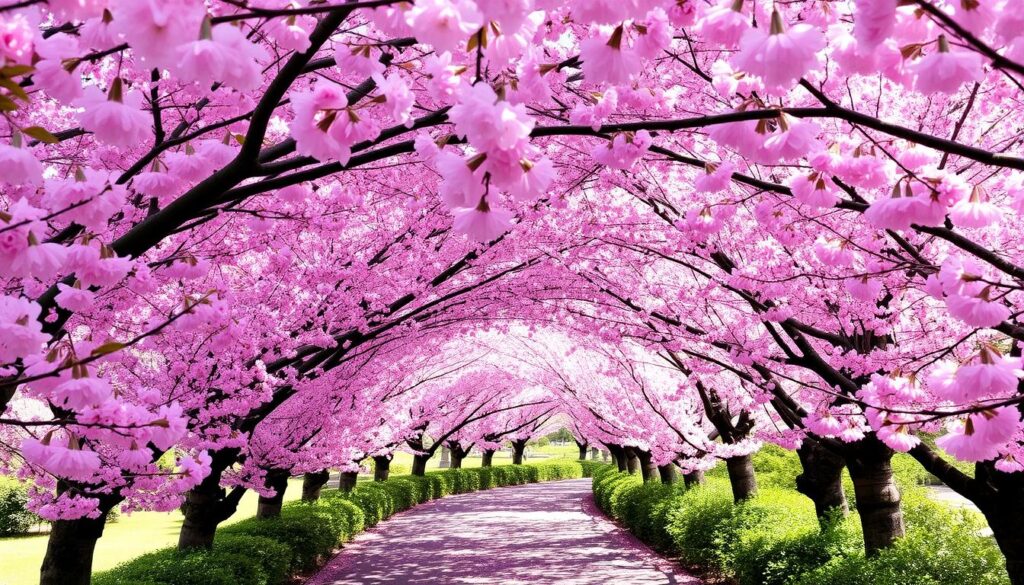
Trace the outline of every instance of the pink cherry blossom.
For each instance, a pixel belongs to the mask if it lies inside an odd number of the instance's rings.
[[[720,4],[705,9],[697,21],[696,31],[709,40],[725,46],[733,46],[737,44],[747,31],[751,28],[750,17],[742,13],[743,0],[726,0]]]
[[[456,49],[459,43],[478,31],[484,23],[482,15],[473,0],[420,0],[415,3],[413,7],[405,12],[406,23],[415,31],[418,39],[433,46],[438,51],[450,51]]]
[[[966,83],[980,81],[984,78],[983,63],[981,56],[975,53],[962,51],[952,51],[944,35],[940,35],[937,42],[938,49],[926,55],[910,66],[914,74],[914,88],[918,91],[924,93],[953,93]]]
[[[123,82],[118,78],[112,83],[109,93],[105,96],[95,85],[85,88],[83,97],[75,101],[75,105],[83,109],[78,118],[84,128],[94,133],[97,139],[107,144],[121,148],[132,148],[151,141],[153,134],[151,117],[142,110],[143,96],[136,90],[123,91]]]
[[[599,36],[588,38],[580,43],[580,58],[583,63],[584,74],[588,81],[595,83],[622,84],[627,83],[638,68],[640,57],[636,52],[624,45],[623,38],[623,28],[620,26],[615,29],[607,40]]]
[[[476,241],[483,242],[490,241],[502,235],[512,227],[513,214],[507,210],[492,208],[482,199],[480,204],[474,208],[461,208],[454,210],[454,227],[457,231],[465,234]]]
[[[811,24],[797,24],[785,31],[781,15],[778,11],[773,11],[771,19],[771,26],[769,32],[765,34],[764,29],[751,29],[745,32],[740,43],[740,50],[733,60],[738,69],[761,78],[767,89],[776,92],[786,92],[802,77],[820,66],[817,55],[825,46],[824,36]]]

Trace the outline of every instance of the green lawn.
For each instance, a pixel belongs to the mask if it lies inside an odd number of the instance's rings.
[[[183,515],[176,511],[171,513],[139,512],[129,516],[123,515],[116,521],[107,525],[103,536],[98,542],[94,562],[94,570],[104,570],[145,553],[176,544]],[[38,583],[38,571],[45,552],[47,538],[46,534],[0,539],[0,585],[33,585]],[[563,446],[529,447],[528,460],[563,457],[575,457],[579,454],[574,444]],[[252,492],[248,492],[241,501],[238,512],[227,523],[240,520],[255,514],[258,496]],[[286,500],[298,499],[301,494],[301,479],[292,479],[285,496]],[[511,464],[511,455],[507,451],[496,454],[493,461],[495,465]],[[473,453],[462,463],[467,467],[479,467],[481,460],[479,453]],[[411,467],[412,457],[405,453],[397,453],[394,463]],[[439,453],[428,462],[428,469],[436,469],[440,459]]]

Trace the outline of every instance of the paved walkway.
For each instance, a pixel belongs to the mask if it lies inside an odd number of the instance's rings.
[[[576,585],[700,585],[700,581],[686,574],[605,518],[593,502],[589,479],[545,483],[495,489],[436,500],[397,515],[358,537],[305,585],[460,584],[538,585],[543,584]]]

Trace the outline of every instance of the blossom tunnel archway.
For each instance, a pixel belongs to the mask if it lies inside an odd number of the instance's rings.
[[[790,2],[674,0],[448,0],[316,2],[301,0],[0,0],[0,453],[0,472],[28,485],[28,508],[52,523],[40,583],[89,583],[94,547],[112,510],[184,510],[180,547],[207,549],[248,489],[260,492],[260,515],[278,515],[289,476],[303,476],[312,500],[336,469],[351,481],[360,461],[374,461],[381,480],[399,447],[415,454],[415,474],[438,449],[490,452],[509,440],[521,458],[524,441],[560,426],[651,480],[699,482],[701,473],[723,460],[735,502],[752,499],[758,488],[751,456],[769,442],[798,454],[801,471],[795,482],[822,520],[847,513],[850,489],[867,557],[898,547],[907,527],[891,461],[901,452],[980,509],[1004,558],[1009,582],[1024,583],[1024,445],[1021,305],[1024,168],[1017,117],[1024,73],[1019,0]]]

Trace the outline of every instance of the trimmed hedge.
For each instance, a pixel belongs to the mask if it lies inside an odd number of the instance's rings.
[[[794,463],[772,449],[755,457],[755,467],[764,472],[758,479],[761,485],[757,497],[735,506],[729,482],[715,470],[704,485],[687,491],[682,485],[644,484],[639,476],[619,472],[610,465],[594,471],[594,498],[601,509],[654,548],[710,573],[726,576],[743,585],[877,585],[958,585],[965,584],[1003,585],[1008,583],[1002,557],[993,540],[977,535],[984,523],[978,514],[965,510],[957,510],[929,500],[922,488],[916,486],[916,477],[900,478],[907,535],[893,546],[870,560],[864,556],[860,524],[855,512],[821,530],[811,501],[783,482],[794,475]]]
[[[603,465],[592,462],[560,460],[486,468],[451,469],[426,473],[425,477],[393,476],[387,481],[359,483],[351,492],[325,491],[316,503],[290,502],[284,505],[280,518],[266,519],[249,518],[219,529],[212,550],[180,552],[172,548],[155,551],[93,576],[93,585],[277,585],[288,581],[292,576],[309,572],[325,560],[342,544],[361,531],[397,513],[433,499],[495,487],[586,477]]]

